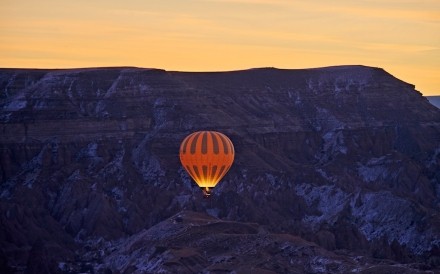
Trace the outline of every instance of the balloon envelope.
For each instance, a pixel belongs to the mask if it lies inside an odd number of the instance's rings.
[[[205,196],[209,196],[210,188],[213,188],[223,177],[228,171],[233,163],[235,152],[234,147],[230,139],[224,134],[214,131],[199,131],[191,134],[183,140],[179,151],[181,163],[185,169],[194,180],[205,192]]]

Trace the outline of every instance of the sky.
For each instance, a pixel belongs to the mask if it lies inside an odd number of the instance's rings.
[[[415,85],[417,89],[425,95],[440,95],[440,0],[280,0],[73,0],[0,0],[0,68],[66,68],[116,66],[132,66],[184,71],[213,71],[236,70],[261,67],[293,68],[291,69],[357,64],[383,68],[398,78]]]

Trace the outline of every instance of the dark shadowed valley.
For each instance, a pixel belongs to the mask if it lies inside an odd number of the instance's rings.
[[[230,72],[192,73],[136,68],[98,68],[62,70],[0,69],[0,273],[269,273],[432,273],[440,268],[440,111],[409,84],[397,79],[382,69],[362,66],[340,66],[314,69],[288,70],[265,68]],[[233,166],[208,199],[204,199],[199,189],[180,165],[179,146],[184,137],[197,130],[215,130],[226,134],[233,142],[236,154]]]

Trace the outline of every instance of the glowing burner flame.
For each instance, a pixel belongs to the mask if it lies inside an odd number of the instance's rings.
[[[209,187],[202,187],[203,194],[205,198],[209,198],[211,194],[211,189],[210,191]]]

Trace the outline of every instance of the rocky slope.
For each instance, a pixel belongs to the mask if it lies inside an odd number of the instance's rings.
[[[438,108],[440,108],[440,96],[426,96],[426,97],[430,103]]]
[[[332,272],[326,267],[314,268],[316,257],[294,253],[285,254],[293,263],[284,260],[279,247],[272,255],[269,246],[285,241],[290,246],[304,246],[319,253],[320,258],[338,266],[334,271],[366,271],[380,260],[386,265],[399,264],[406,268],[424,270],[440,267],[440,111],[410,85],[395,78],[381,69],[361,66],[343,66],[306,70],[282,70],[270,68],[214,73],[188,73],[136,68],[104,68],[61,70],[0,69],[0,164],[0,244],[0,267],[6,271],[48,272],[95,271],[171,271],[190,265],[187,271],[215,270],[213,264],[218,256],[238,258],[227,271],[249,266],[268,271],[283,272],[268,263],[260,265],[245,256],[246,252],[258,252],[259,262],[272,257],[282,267],[312,272]],[[178,150],[181,140],[192,131],[204,129],[217,130],[227,134],[235,144],[236,158],[234,165],[217,188],[210,202],[204,201],[199,190],[179,165]],[[205,222],[201,227],[184,226],[170,227],[171,216],[188,209]],[[228,251],[222,252],[220,242],[236,240],[228,228],[238,226],[240,240]],[[174,245],[180,229],[187,229],[190,233]],[[206,213],[222,225],[211,229]],[[263,242],[258,231],[263,227],[267,236]],[[357,256],[362,256],[362,262],[356,261]],[[296,268],[300,264],[309,268]]]
[[[105,255],[103,261],[94,264],[93,268],[99,272],[112,271],[142,273],[312,273],[345,273],[349,272],[372,273],[423,273],[424,264],[399,264],[395,262],[375,259],[341,250],[333,252],[291,234],[279,233],[269,233],[266,228],[254,223],[246,223],[221,220],[208,215],[188,211],[184,211],[162,222],[127,239],[110,246],[101,246],[100,251]],[[65,270],[72,271],[78,270],[66,266]]]

